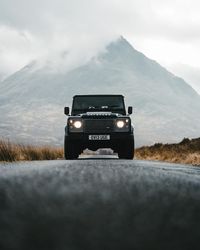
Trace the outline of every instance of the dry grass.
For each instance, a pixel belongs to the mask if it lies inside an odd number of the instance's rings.
[[[200,138],[195,139],[191,139],[184,138],[181,143],[175,144],[167,144],[157,143],[152,146],[146,146],[136,149],[136,159],[153,160],[164,161],[176,163],[180,163],[196,165],[200,165]],[[62,148],[46,146],[37,146],[18,144],[14,144],[7,140],[0,140],[0,161],[10,161],[8,162],[17,161],[22,161],[45,160],[52,160],[59,159],[63,158],[63,150]]]
[[[200,165],[200,138],[194,139],[192,139],[184,138],[180,143],[176,144],[167,144],[157,143],[152,146],[146,146],[136,149],[136,159],[155,160],[164,161],[176,163],[190,164],[195,165]]]
[[[36,146],[17,144],[11,143],[10,141],[0,140],[0,161],[7,161],[11,162],[14,161],[23,161],[44,160],[51,160],[63,158],[63,150],[62,148],[46,146]]]
[[[0,161],[14,161],[19,160],[20,153],[19,152],[19,147],[18,149],[17,145],[12,144],[8,141],[6,141],[0,140]]]

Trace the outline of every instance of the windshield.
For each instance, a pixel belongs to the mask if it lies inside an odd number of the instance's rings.
[[[72,115],[81,113],[85,112],[104,111],[111,111],[123,114],[125,114],[125,110],[123,96],[76,96],[75,98],[74,96],[72,111]]]

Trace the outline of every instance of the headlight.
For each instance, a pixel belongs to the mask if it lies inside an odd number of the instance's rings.
[[[78,129],[80,129],[82,126],[82,122],[80,121],[75,121],[73,124],[74,127]]]
[[[123,128],[125,126],[125,122],[121,120],[119,120],[119,122],[118,120],[116,124],[118,128]]]
[[[124,118],[118,118],[115,123],[115,132],[129,132],[130,130],[130,119]]]
[[[68,120],[68,125],[70,133],[71,132],[83,132],[83,121],[80,119],[75,119],[71,118]]]

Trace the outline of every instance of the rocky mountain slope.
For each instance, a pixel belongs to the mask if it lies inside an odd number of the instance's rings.
[[[63,107],[71,104],[72,96],[76,94],[91,94],[95,93],[102,94],[124,94],[127,105],[132,105],[134,109],[133,122],[135,127],[136,141],[137,146],[159,142],[173,142],[181,140],[184,137],[198,137],[200,129],[200,118],[199,114],[200,106],[200,96],[182,79],[172,74],[156,62],[148,58],[143,54],[134,49],[123,37],[109,44],[104,52],[95,56],[86,64],[73,69],[60,72],[52,70],[51,65],[47,65],[40,68],[35,67],[35,63],[33,62],[0,83],[0,113],[1,117],[0,130],[0,136],[25,142],[60,145],[63,141],[64,126],[66,121],[63,111]]]

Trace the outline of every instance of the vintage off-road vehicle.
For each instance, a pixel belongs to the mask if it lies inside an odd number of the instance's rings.
[[[124,101],[124,97],[121,95],[77,95],[73,97],[73,101],[71,115],[69,115],[70,111],[68,106],[64,108],[64,112],[68,117],[65,129],[64,148],[65,159],[76,159],[82,153],[84,149],[96,150],[100,148],[110,148],[118,153],[119,158],[124,159],[133,159],[134,155],[134,139],[133,128],[131,124],[131,119],[129,115],[132,114],[132,107],[128,107],[128,115],[126,112]]]

